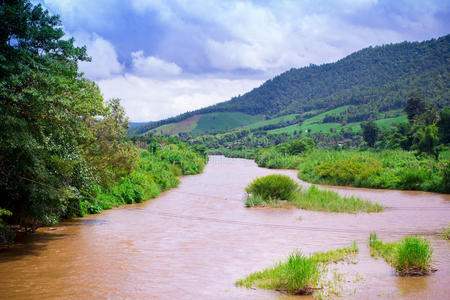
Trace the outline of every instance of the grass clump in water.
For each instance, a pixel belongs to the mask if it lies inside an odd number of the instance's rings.
[[[324,265],[320,263],[312,256],[308,257],[299,252],[295,252],[290,255],[286,261],[278,263],[274,267],[258,272],[253,273],[244,279],[237,281],[235,285],[249,288],[253,286],[265,289],[270,289],[282,291],[291,294],[312,294],[317,287],[322,274],[325,270]]]
[[[442,236],[444,240],[450,240],[450,225],[442,232]]]
[[[245,278],[237,281],[235,285],[248,288],[255,287],[276,290],[290,294],[303,295],[308,295],[321,288],[320,283],[322,276],[326,271],[326,267],[329,263],[336,262],[343,260],[350,255],[356,254],[359,250],[355,242],[352,247],[344,248],[321,253],[317,253],[309,256],[304,256],[301,252],[296,251],[289,255],[288,260],[278,263],[273,267],[257,272],[251,274]]]
[[[380,256],[395,269],[400,276],[419,276],[428,274],[432,271],[431,264],[431,260],[433,252],[430,243],[427,239],[414,236],[410,236],[404,237],[400,242],[384,243],[377,239],[375,232],[370,235],[369,241],[370,251],[372,256]]]
[[[342,197],[336,192],[328,190],[322,190],[313,185],[309,188],[304,190],[299,187],[290,177],[283,175],[271,175],[255,179],[246,189],[248,196],[246,202],[246,207],[263,206],[279,207],[286,203],[294,205],[299,208],[304,209],[320,211],[356,213],[359,212],[379,212],[383,211],[383,207],[379,204],[366,201],[356,197]]]
[[[355,241],[352,245],[351,247],[342,248],[325,252],[314,253],[314,258],[315,256],[316,260],[322,263],[336,263],[344,260],[359,253],[359,249]]]

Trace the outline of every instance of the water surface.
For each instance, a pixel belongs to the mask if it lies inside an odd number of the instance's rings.
[[[159,197],[144,203],[126,206],[62,223],[52,228],[41,228],[36,234],[22,238],[12,248],[0,251],[0,299],[94,298],[163,299],[277,299],[281,296],[277,292],[234,287],[234,282],[252,272],[267,267],[296,249],[308,253],[350,246],[353,241],[357,241],[360,249],[356,264],[336,266],[345,278],[344,298],[367,299],[391,298],[396,299],[445,299],[450,293],[450,243],[440,239],[436,234],[450,223],[450,196],[431,193],[329,187],[344,195],[354,195],[382,204],[388,208],[382,213],[342,214],[306,211],[297,209],[244,208],[245,186],[254,178],[274,173],[283,174],[296,178],[296,171],[259,169],[253,161],[212,156],[203,173],[199,175],[183,177],[179,187],[164,193]],[[434,249],[434,264],[439,271],[427,277],[409,278],[397,277],[384,261],[371,259],[367,246],[369,232],[375,232],[385,241],[395,240],[406,234],[422,234],[431,239]]]

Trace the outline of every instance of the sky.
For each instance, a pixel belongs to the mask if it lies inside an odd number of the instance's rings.
[[[439,37],[450,33],[450,0],[296,0],[249,0],[245,1],[221,0],[37,0],[53,14],[59,14],[67,37],[75,37],[77,45],[86,45],[92,62],[81,62],[79,66],[86,77],[97,82],[105,98],[120,98],[130,120],[136,122],[155,121],[224,101],[257,87],[267,80],[289,69],[334,62],[365,47],[407,41],[421,41]]]

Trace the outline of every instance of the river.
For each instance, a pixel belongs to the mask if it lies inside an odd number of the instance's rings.
[[[353,241],[357,241],[360,251],[355,264],[340,264],[335,266],[345,277],[343,298],[366,299],[444,299],[450,295],[450,242],[442,240],[437,233],[450,223],[450,196],[432,193],[329,187],[344,195],[355,195],[365,199],[378,202],[387,207],[384,213],[340,214],[281,208],[245,208],[245,187],[254,178],[274,173],[283,174],[296,178],[296,170],[271,170],[257,167],[253,161],[212,156],[203,173],[199,175],[182,177],[179,187],[166,192],[159,197],[141,204],[129,205],[61,223],[52,228],[40,228],[35,234],[20,238],[14,246],[0,251],[0,299],[73,299],[77,298],[120,299],[279,299],[279,292],[235,287],[234,282],[250,273],[270,266],[296,249],[308,253],[350,246]],[[370,257],[367,245],[370,232],[376,232],[383,241],[393,241],[407,234],[421,233],[431,240],[434,251],[433,265],[439,270],[428,277],[401,278],[395,275],[391,268],[381,259],[376,260]]]

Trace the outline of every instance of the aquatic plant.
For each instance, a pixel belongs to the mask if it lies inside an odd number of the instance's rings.
[[[444,231],[443,229],[442,236],[445,241],[446,240],[450,240],[450,224]]]
[[[400,242],[384,243],[377,239],[376,233],[372,233],[369,238],[370,254],[375,257],[380,256],[393,267],[400,276],[416,276],[429,274],[432,270],[431,266],[431,262],[433,251],[429,241],[427,239],[414,236],[406,236]]]
[[[283,199],[279,197],[273,196],[272,190],[276,190],[275,180],[269,180],[270,184],[266,184],[266,181],[259,178],[253,182],[252,189],[247,188],[247,192],[252,191],[252,194],[248,196],[245,204],[247,207],[262,206],[279,207],[285,204],[290,204],[302,209],[321,211],[354,213],[363,212],[379,212],[383,211],[383,207],[379,204],[370,202],[353,196],[349,197],[340,196],[337,192],[323,189],[319,189],[313,185],[307,189],[303,189],[297,186],[292,190],[293,192]]]
[[[318,189],[316,186],[312,185],[309,189],[300,191],[296,193],[296,196],[293,202],[297,207],[302,209],[322,211],[355,213],[360,212],[382,212],[383,208],[380,204],[367,201],[354,196],[348,197],[340,196],[337,192],[324,189]]]
[[[410,236],[404,238],[397,247],[394,257],[394,261],[393,265],[399,274],[403,276],[418,275],[422,275],[426,274],[430,272],[430,267],[433,250],[430,245],[430,243],[427,239],[414,236]]]
[[[320,281],[323,275],[326,271],[326,266],[330,263],[341,261],[349,256],[357,254],[359,250],[355,242],[351,247],[333,250],[322,253],[316,253],[307,257],[298,251],[292,252],[285,261],[279,262],[273,267],[252,273],[245,278],[237,281],[236,286],[251,288],[252,286],[264,289],[269,289],[281,291],[290,294],[301,294],[306,295],[311,294],[316,290],[320,290]]]
[[[274,267],[266,269],[262,271],[253,273],[248,276],[244,279],[236,282],[236,286],[241,286],[249,288],[255,286],[260,288],[278,290],[292,294],[312,294],[317,287],[321,276],[325,270],[324,265],[319,263],[314,257],[310,256],[309,257],[305,256],[300,252],[297,251],[289,255],[286,261],[277,263]]]

